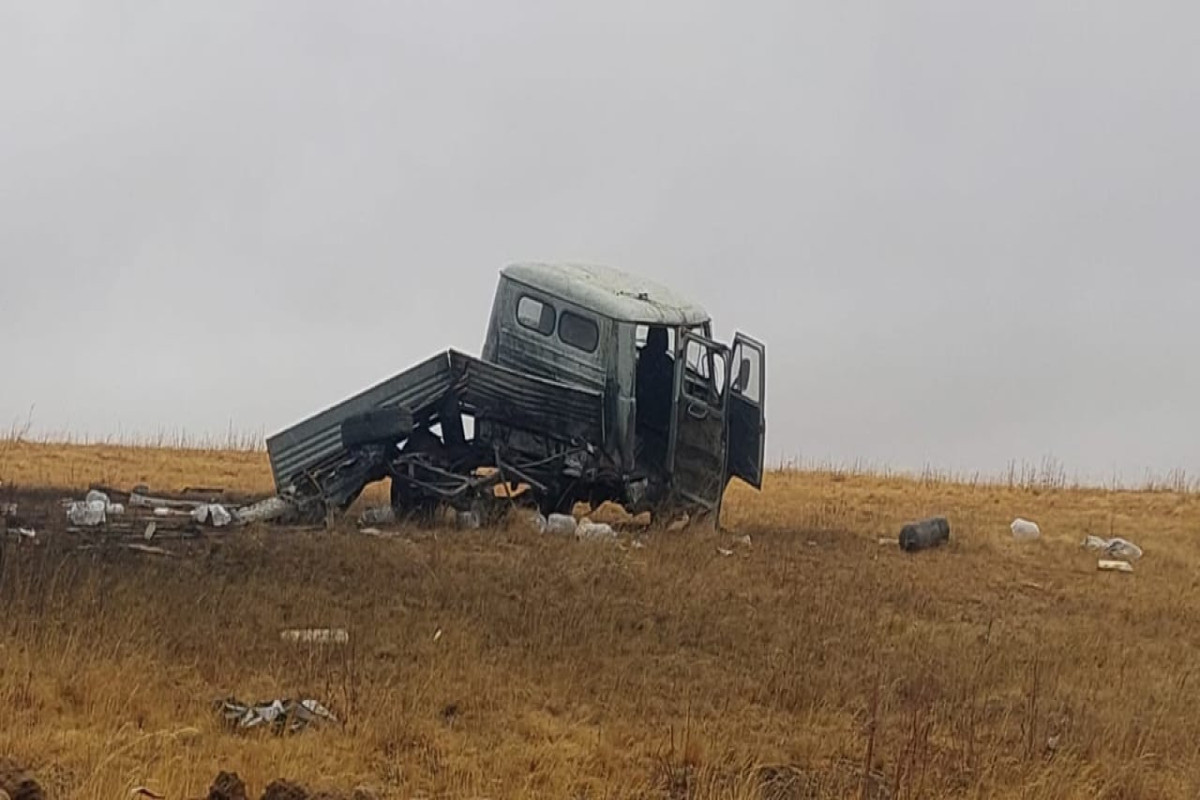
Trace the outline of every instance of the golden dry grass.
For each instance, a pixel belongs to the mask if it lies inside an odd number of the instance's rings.
[[[58,798],[115,798],[144,783],[172,798],[200,796],[219,767],[238,771],[256,792],[280,775],[319,787],[368,787],[381,797],[860,797],[1075,798],[1191,798],[1200,794],[1200,718],[1195,713],[1200,569],[1200,498],[1188,493],[1017,489],[826,473],[778,473],[760,495],[735,485],[728,500],[725,534],[650,532],[643,547],[546,539],[515,525],[499,532],[404,530],[394,539],[253,529],[194,544],[186,560],[72,552],[64,535],[41,547],[9,547],[0,590],[0,750],[33,767]],[[270,488],[263,455],[43,448],[0,461],[3,480],[81,486],[93,480],[167,488],[218,483],[252,492]],[[208,706],[215,697],[259,698],[310,693],[334,706],[347,724],[283,739],[225,732]],[[954,525],[950,547],[912,555],[877,544],[908,519],[944,512]],[[1134,575],[1104,574],[1078,545],[1085,533],[1133,538],[1147,550]],[[349,648],[284,645],[277,633],[296,626],[341,626],[352,631]],[[1016,544],[1006,528],[1016,514],[1039,521],[1043,540]],[[753,544],[728,557],[716,551],[746,532]]]

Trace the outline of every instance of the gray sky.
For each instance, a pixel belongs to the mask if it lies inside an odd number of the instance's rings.
[[[198,436],[234,428],[271,433],[448,345],[478,352],[499,268],[510,261],[571,259],[613,264],[675,285],[709,308],[724,339],[740,328],[768,342],[768,456],[996,472],[1010,462],[1055,456],[1071,472],[1099,478],[1181,468],[1200,473],[1200,376],[1196,364],[1200,182],[1200,8],[1193,3],[661,2],[0,3],[0,342],[4,343],[0,423],[33,417],[36,429],[96,436],[181,429]]]

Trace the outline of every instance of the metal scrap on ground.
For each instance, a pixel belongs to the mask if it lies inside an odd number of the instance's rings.
[[[240,730],[267,729],[277,734],[300,732],[312,725],[339,722],[330,711],[314,699],[279,699],[256,704],[245,704],[233,698],[217,702],[217,710],[230,727]]]

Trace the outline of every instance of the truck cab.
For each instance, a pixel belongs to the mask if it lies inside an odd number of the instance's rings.
[[[580,500],[596,504],[610,499],[633,511],[719,513],[723,492],[734,475],[756,488],[762,488],[765,438],[765,346],[740,332],[729,345],[714,341],[711,319],[703,307],[658,283],[609,267],[591,265],[520,263],[502,269],[482,350],[482,360],[514,371],[599,393],[602,398],[604,431],[598,454],[605,468],[576,491],[565,491],[558,505],[565,508]]]

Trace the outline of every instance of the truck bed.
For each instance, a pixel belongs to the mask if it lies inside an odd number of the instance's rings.
[[[350,417],[374,409],[401,406],[408,408],[418,420],[438,407],[448,392],[456,394],[461,409],[478,420],[489,419],[578,442],[604,442],[603,402],[600,392],[535,377],[453,350],[446,350],[408,369],[268,438],[267,448],[277,492],[284,493],[296,477],[348,456],[341,442],[341,424]]]

